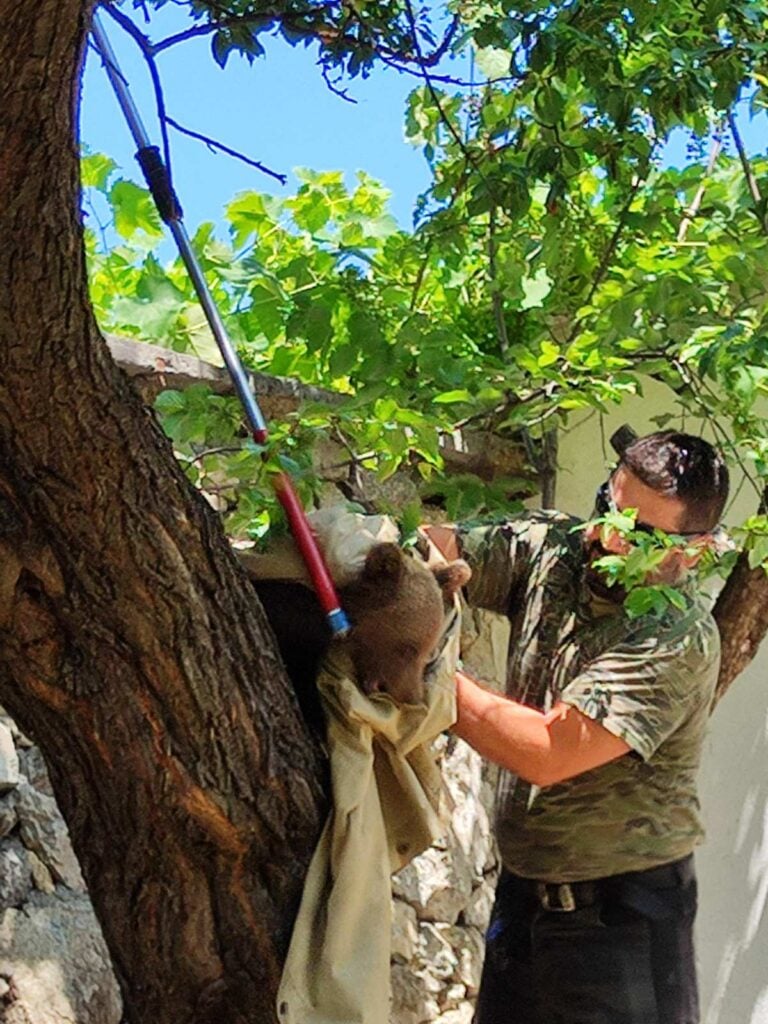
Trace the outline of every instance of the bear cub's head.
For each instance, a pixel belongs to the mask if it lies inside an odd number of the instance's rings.
[[[347,641],[359,684],[366,693],[385,692],[399,702],[414,703],[422,701],[424,696],[424,672],[433,656],[442,632],[445,614],[455,594],[470,578],[471,570],[465,561],[458,560],[429,569],[424,562],[405,553],[395,543],[379,543],[370,549],[360,576],[342,589],[341,598],[353,626]]]

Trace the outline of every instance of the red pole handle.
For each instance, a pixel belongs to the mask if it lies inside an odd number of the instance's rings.
[[[332,632],[337,635],[344,635],[349,629],[349,623],[340,603],[335,587],[305,513],[290,479],[283,471],[273,476],[273,485],[276,495],[284,510],[292,533],[306,565],[322,608],[326,615]]]

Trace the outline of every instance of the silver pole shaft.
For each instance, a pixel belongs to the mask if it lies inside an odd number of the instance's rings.
[[[207,320],[231,377],[237,394],[243,406],[255,439],[259,444],[266,441],[268,432],[266,422],[254,395],[247,375],[229,337],[181,218],[180,216],[167,221],[182,259],[187,269]],[[92,33],[106,70],[137,147],[142,150],[152,147],[150,140],[121,71],[100,19],[99,12],[94,11],[92,23]]]

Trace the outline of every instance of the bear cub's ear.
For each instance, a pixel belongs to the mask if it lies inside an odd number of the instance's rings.
[[[471,577],[471,570],[467,562],[461,558],[447,564],[434,567],[433,571],[435,578],[443,593],[445,599],[451,599],[456,592],[468,582]]]
[[[366,557],[362,576],[367,580],[381,582],[398,582],[404,570],[403,553],[398,545],[392,542],[381,542],[371,548]]]

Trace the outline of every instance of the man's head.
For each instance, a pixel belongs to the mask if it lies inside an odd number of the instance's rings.
[[[655,504],[654,510],[666,521],[676,515],[675,530],[660,522],[650,521],[667,532],[689,534],[710,532],[718,525],[728,495],[729,481],[727,468],[718,452],[707,442],[700,437],[674,431],[660,431],[635,440],[625,449],[614,477],[614,489],[630,476],[647,489],[646,498]],[[638,511],[638,522],[647,520]],[[662,499],[672,499],[666,504],[662,504]],[[640,507],[631,503],[623,507]]]
[[[651,531],[655,528],[682,537],[682,544],[672,548],[649,583],[676,583],[685,570],[692,567],[705,549],[722,513],[728,494],[728,471],[719,453],[701,437],[672,431],[662,431],[634,440],[623,452],[618,466],[598,493],[605,506],[596,508],[599,514],[614,510],[637,509],[636,529]],[[607,533],[599,527],[588,528],[586,536],[591,560],[603,553],[627,554],[629,546],[626,540],[614,532]]]

